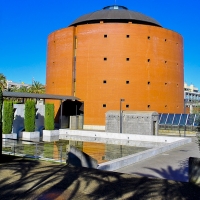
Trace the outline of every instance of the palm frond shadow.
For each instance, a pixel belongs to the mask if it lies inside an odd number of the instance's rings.
[[[69,165],[57,164],[52,164],[52,163],[44,165],[36,160],[18,159],[7,163],[6,165],[1,164],[0,169],[0,173],[6,173],[8,168],[10,172],[9,176],[2,178],[0,176],[0,191],[2,199],[27,199],[29,198],[42,200],[43,199],[50,199],[49,195],[54,199],[58,198],[69,199],[77,199],[77,195],[81,199],[143,199],[156,198],[160,197],[162,199],[191,199],[191,193],[193,195],[192,199],[197,199],[200,195],[200,190],[198,186],[194,186],[188,183],[170,181],[163,179],[155,179],[144,177],[139,177],[132,175],[118,173],[78,167],[73,167]],[[172,174],[177,172],[170,167],[168,167],[167,171],[163,169],[155,172],[162,174]],[[186,165],[186,161],[183,161],[180,165],[180,167]],[[184,169],[180,169],[180,173],[185,173]]]

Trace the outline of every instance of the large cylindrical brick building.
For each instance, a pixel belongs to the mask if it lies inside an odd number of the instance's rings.
[[[160,113],[182,113],[184,109],[183,84],[183,39],[181,35],[171,30],[163,28],[158,22],[151,18],[139,13],[131,11],[122,6],[109,6],[101,10],[83,16],[79,18],[66,28],[51,33],[48,38],[47,68],[46,81],[46,92],[50,94],[69,95],[73,95],[79,98],[84,104],[84,124],[85,128],[100,127],[104,128],[105,124],[105,113],[109,110],[119,110],[120,103],[120,99],[126,99],[122,104],[122,110],[152,111],[156,111]],[[59,101],[56,105],[56,112],[59,108]]]

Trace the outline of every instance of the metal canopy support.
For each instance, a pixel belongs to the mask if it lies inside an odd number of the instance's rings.
[[[62,104],[63,106],[62,100],[60,100],[60,128],[62,128]]]
[[[124,99],[120,99],[120,120],[119,118],[120,122],[120,133],[122,133],[122,102],[126,100]]]

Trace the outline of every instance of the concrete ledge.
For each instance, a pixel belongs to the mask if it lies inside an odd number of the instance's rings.
[[[8,146],[9,147],[17,144],[17,134],[15,133],[11,133],[13,134],[2,134],[2,143],[3,147],[7,147]]]
[[[59,135],[51,136],[44,136],[43,134],[43,141],[49,142],[58,141],[59,139]]]
[[[55,136],[59,135],[59,130],[43,130],[43,137],[45,136],[52,137],[50,136]]]
[[[67,140],[82,141],[98,143],[113,144],[120,145],[131,146],[140,147],[153,148],[161,146],[167,145],[168,143],[155,142],[151,141],[127,140],[116,139],[95,137],[89,137],[73,135],[68,135],[60,134],[58,139]]]
[[[34,131],[36,132],[22,132],[22,141],[23,139],[27,140],[31,140],[33,138],[39,138],[40,136],[40,132],[38,131]]]
[[[173,142],[170,144],[166,145],[162,147],[158,147],[153,149],[151,149],[141,152],[131,155],[117,159],[110,161],[107,162],[99,165],[97,168],[102,170],[111,171],[119,169],[126,166],[143,160],[157,155],[164,152],[168,151],[172,149],[180,146],[191,142],[191,139],[189,138]]]
[[[174,137],[164,136],[160,136],[138,135],[128,134],[112,133],[93,131],[89,131],[73,130],[59,129],[60,133],[59,138],[66,137],[68,138],[74,136],[84,137],[88,137],[89,139],[94,138],[96,141],[100,138],[106,138],[114,140],[118,140],[134,141],[133,143],[140,142],[161,143],[163,144],[161,145],[157,145],[155,148],[151,149],[141,152],[124,157],[110,161],[109,161],[105,163],[99,164],[98,169],[110,171],[116,170],[126,166],[157,155],[164,152],[168,151],[172,149],[191,142],[191,138]],[[140,145],[139,143],[137,144]]]
[[[10,134],[2,134],[2,138],[5,139],[17,139],[17,133],[14,133]]]
[[[114,133],[102,132],[94,131],[78,130],[60,129],[59,132],[60,135],[71,135],[78,136],[93,137],[108,138],[112,139],[127,140],[142,141],[157,142],[166,143],[170,143],[176,141],[184,140],[184,138],[178,137],[160,136],[143,135],[135,134]]]

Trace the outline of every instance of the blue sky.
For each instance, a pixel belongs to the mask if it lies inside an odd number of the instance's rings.
[[[80,16],[94,11],[99,10],[108,5],[113,5],[115,0],[78,0],[74,1],[66,0],[0,0],[0,69],[0,73],[3,73],[7,79],[16,82],[20,82],[31,83],[33,79],[42,83],[45,84],[46,74],[46,61],[47,35],[54,31],[68,26],[73,21]],[[200,4],[200,0],[140,0],[116,0],[117,4],[125,6],[134,11],[140,12],[157,20],[163,27],[179,33],[184,37],[184,71],[185,81],[189,84],[193,84],[200,89]]]

